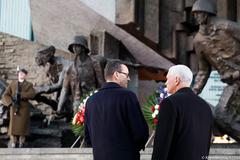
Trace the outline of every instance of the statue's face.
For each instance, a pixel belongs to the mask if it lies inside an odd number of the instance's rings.
[[[199,25],[206,24],[207,23],[208,13],[199,11],[198,13],[198,11],[193,13],[194,15],[194,17],[196,21]]]
[[[73,44],[73,51],[76,55],[77,54],[85,53],[85,50],[83,46],[75,44],[74,46]]]

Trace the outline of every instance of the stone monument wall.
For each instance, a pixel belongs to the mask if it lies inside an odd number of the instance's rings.
[[[23,67],[27,69],[29,71],[28,80],[34,84],[34,86],[45,83],[48,83],[48,81],[44,71],[44,67],[40,67],[36,65],[34,57],[36,52],[39,48],[43,47],[43,45],[26,40],[4,33],[0,32],[0,78],[7,80],[8,83],[17,78],[17,66]],[[69,53],[57,50],[55,54],[57,56],[62,56],[69,59],[72,55]]]

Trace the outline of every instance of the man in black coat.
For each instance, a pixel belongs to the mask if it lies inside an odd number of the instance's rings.
[[[87,142],[89,137],[92,144],[94,160],[140,160],[140,156],[139,151],[144,148],[147,141],[149,135],[148,131],[148,127],[146,122],[141,111],[139,103],[135,94],[127,89],[128,81],[130,80],[129,75],[129,71],[126,65],[119,62],[109,62],[105,68],[105,75],[106,82],[99,91],[89,98],[86,104],[85,119],[85,131]]]
[[[156,131],[154,142],[154,146],[153,151],[152,160],[199,160],[208,159],[212,130],[212,120],[213,122],[212,113],[210,107],[205,101],[196,95],[194,93],[189,86],[190,86],[193,76],[191,70],[187,66],[183,65],[177,65],[170,68],[167,77],[167,81],[166,83],[168,92],[172,95],[163,100],[160,105],[159,120]]]

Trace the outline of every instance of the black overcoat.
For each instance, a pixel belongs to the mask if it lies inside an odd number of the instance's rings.
[[[199,160],[208,159],[209,150],[211,138],[212,130],[212,121],[213,123],[212,113],[209,105],[201,98],[194,94],[190,88],[182,88],[174,94],[163,100],[160,105],[159,120],[157,127],[154,143],[153,153],[152,160]]]
[[[117,83],[109,82],[104,84],[102,88],[99,91],[89,98],[86,104],[85,119],[85,133],[87,138],[89,137],[92,143],[94,160],[140,160],[139,150],[144,149],[145,144],[148,139],[149,134],[148,131],[148,127],[146,122],[141,111],[139,103],[135,94],[127,89],[120,87]]]

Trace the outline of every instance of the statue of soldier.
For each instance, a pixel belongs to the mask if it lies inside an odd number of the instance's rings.
[[[218,104],[214,112],[215,120],[216,124],[222,132],[227,134],[235,139],[239,141],[240,139],[240,72],[240,25],[234,22],[216,17],[217,10],[216,7],[216,2],[212,0],[197,0],[193,6],[192,11],[196,20],[199,25],[199,30],[195,37],[193,42],[194,46],[198,59],[198,71],[195,79],[195,83],[193,89],[196,94],[200,93],[205,85],[210,74],[212,67],[217,70],[221,77],[221,81],[228,84],[225,88]]]
[[[61,89],[62,88],[64,75],[66,71],[72,62],[71,61],[58,56],[54,56],[56,50],[54,46],[49,46],[44,48],[43,48],[38,51],[35,57],[35,60],[38,66],[42,66],[46,67],[46,74],[50,81],[50,83],[49,85],[39,86],[37,90],[37,95],[35,98],[35,100],[43,102],[49,105],[55,110],[57,110],[57,102],[60,95]],[[40,94],[45,93],[49,94],[55,92],[56,92],[55,99],[56,100],[55,102],[50,100],[45,97],[40,95]]]
[[[96,55],[95,56],[91,55],[90,57],[87,41],[84,36],[75,36],[74,38],[74,42],[69,45],[68,50],[75,55],[74,62],[68,69],[65,74],[63,85],[58,105],[57,113],[61,113],[63,109],[64,103],[70,94],[72,97],[73,106],[72,111],[76,112],[80,104],[80,97],[92,90],[100,87],[105,80],[104,81],[103,71],[103,67],[106,63],[104,58],[100,56]]]

